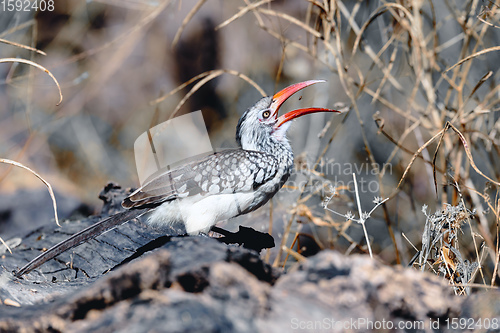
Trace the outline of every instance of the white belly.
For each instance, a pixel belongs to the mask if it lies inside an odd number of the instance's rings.
[[[151,225],[162,227],[170,225],[176,222],[183,222],[188,234],[197,234],[201,232],[208,232],[212,226],[219,222],[233,217],[238,215],[250,205],[254,199],[254,193],[242,192],[244,193],[237,193],[201,196],[199,195],[195,196],[163,203],[150,214],[148,221]]]

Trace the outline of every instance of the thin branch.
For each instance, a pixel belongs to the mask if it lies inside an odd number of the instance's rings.
[[[47,187],[53,203],[54,214],[56,223],[59,227],[61,226],[59,223],[57,211],[57,205],[54,193],[51,185],[37,173],[28,167],[18,162],[6,159],[0,158],[0,163],[4,163],[16,166],[24,169],[28,171],[34,175],[44,183]]]

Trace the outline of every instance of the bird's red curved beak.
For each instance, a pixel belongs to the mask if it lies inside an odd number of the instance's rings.
[[[278,113],[279,109],[284,102],[290,97],[297,92],[307,87],[316,83],[327,82],[323,80],[310,80],[294,84],[280,91],[273,96],[273,100],[271,104],[270,108],[272,115],[276,120],[276,124],[274,126],[275,129],[279,128],[280,126],[289,121],[296,118],[310,113],[323,112],[339,112],[339,111],[331,109],[313,107],[300,109],[289,112],[283,115],[278,118]]]

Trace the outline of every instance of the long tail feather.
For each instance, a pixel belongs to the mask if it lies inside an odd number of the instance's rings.
[[[150,210],[150,208],[146,208],[140,209],[129,210],[116,214],[94,224],[73,235],[67,239],[62,241],[36,257],[18,271],[14,273],[16,277],[20,277],[25,274],[26,274],[35,269],[47,261],[66,251],[100,235],[110,229],[140,216],[144,214]]]

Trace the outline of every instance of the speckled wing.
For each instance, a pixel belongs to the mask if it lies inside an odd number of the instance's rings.
[[[272,155],[262,152],[235,149],[220,152],[210,155],[201,160],[192,162],[164,173],[148,182],[125,199],[121,205],[125,208],[137,208],[154,207],[166,201],[198,195],[210,195],[253,191],[276,175],[278,168],[278,160]]]

